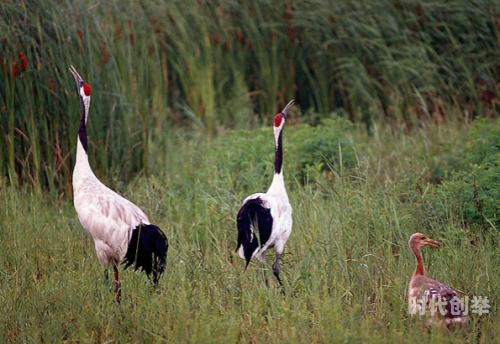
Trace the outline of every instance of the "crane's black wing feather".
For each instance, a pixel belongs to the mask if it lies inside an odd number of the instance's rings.
[[[142,269],[146,273],[148,277],[152,278],[153,282],[156,286],[165,269],[168,247],[168,239],[161,229],[152,224],[141,224],[133,230],[129,243],[125,258],[123,262],[126,269],[134,263],[135,270]]]
[[[260,198],[250,199],[244,203],[237,216],[238,241],[236,251],[242,246],[243,248],[245,258],[247,263],[245,269],[248,265],[251,259],[253,254],[258,247],[262,247],[269,239],[271,235],[273,224],[273,219],[271,215],[271,210],[265,206],[264,201]]]

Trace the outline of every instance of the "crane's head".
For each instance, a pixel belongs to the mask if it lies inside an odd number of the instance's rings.
[[[427,237],[421,233],[415,233],[410,237],[409,244],[412,249],[414,248],[418,248],[422,246],[426,246],[439,247],[440,243],[438,241],[431,239]]]
[[[71,66],[70,71],[72,74],[74,78],[77,85],[77,89],[81,100],[81,102],[84,106],[85,114],[85,121],[86,121],[88,114],[90,102],[91,88],[89,84],[84,81],[73,66]]]
[[[276,128],[277,129],[281,130],[283,127],[285,123],[286,118],[288,111],[293,104],[294,104],[294,100],[292,99],[281,112],[276,115],[274,121],[274,128],[276,132]]]
[[[274,121],[274,134],[276,150],[278,147],[278,143],[280,136],[281,133],[284,126],[287,114],[290,108],[294,103],[294,100],[292,99],[281,112],[276,115]]]

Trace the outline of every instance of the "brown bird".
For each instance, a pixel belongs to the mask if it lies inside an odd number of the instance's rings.
[[[409,245],[415,256],[416,260],[416,267],[410,281],[408,294],[409,296],[409,306],[410,314],[424,314],[428,312],[438,317],[441,315],[440,321],[444,319],[446,326],[449,328],[456,324],[463,325],[467,324],[467,320],[465,316],[465,308],[458,293],[450,287],[426,276],[425,271],[422,254],[419,247],[428,246],[439,247],[439,242],[435,240],[428,238],[421,233],[415,233],[410,238]],[[432,318],[428,320],[432,324]]]

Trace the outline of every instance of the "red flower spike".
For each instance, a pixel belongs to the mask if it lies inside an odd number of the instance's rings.
[[[422,12],[421,4],[419,3],[418,3],[416,5],[415,3],[415,8],[417,15],[419,24],[422,28],[423,25],[423,21]]]
[[[52,78],[50,78],[49,81],[49,87],[51,90],[52,91],[56,90],[55,89],[55,84]]]
[[[422,14],[421,9],[421,4],[417,3],[416,5],[415,3],[415,9],[418,17],[421,18]]]
[[[294,32],[294,27],[290,25],[288,27],[288,35],[291,42],[294,42],[295,41]]]
[[[108,62],[107,58],[106,47],[104,44],[102,47],[102,54],[104,63],[107,64],[107,60]]]
[[[214,38],[214,43],[215,45],[219,45],[220,44],[220,40],[219,33],[215,33]]]
[[[19,53],[19,57],[21,64],[21,69],[23,72],[26,71],[28,62],[27,61],[27,56],[21,52]]]
[[[134,44],[134,35],[133,31],[131,32],[130,33],[129,37],[131,44]]]
[[[18,64],[16,60],[13,64],[12,69],[12,79],[15,80],[16,78],[18,68]]]
[[[219,16],[222,16],[224,11],[223,8],[224,7],[220,5],[216,7],[216,11]]]
[[[251,45],[252,47],[251,41],[247,39],[246,42],[246,48],[247,50],[251,50]]]
[[[243,43],[242,30],[240,29],[238,29],[237,34],[237,39],[239,43]]]
[[[290,11],[286,10],[284,12],[284,17],[287,21],[288,20],[292,19],[292,16]]]
[[[78,35],[81,42],[83,42],[83,33],[81,29],[79,27],[78,31]]]

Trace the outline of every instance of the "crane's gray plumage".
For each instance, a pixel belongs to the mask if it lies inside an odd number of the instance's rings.
[[[284,249],[284,246],[291,233],[293,221],[292,218],[292,208],[289,202],[284,182],[282,162],[283,162],[283,130],[287,114],[294,101],[292,100],[287,105],[282,112],[276,115],[274,123],[275,159],[275,173],[270,187],[266,193],[258,193],[250,195],[245,199],[241,208],[238,213],[237,218],[238,240],[237,247],[240,257],[246,260],[246,269],[252,257],[257,257],[264,265],[265,261],[265,251],[269,248],[274,247],[276,254],[276,260],[273,268],[273,272],[281,286],[283,287],[279,274],[279,259]],[[267,279],[264,272],[264,278],[267,285]]]
[[[80,99],[81,116],[77,144],[76,162],[73,175],[74,205],[83,228],[92,236],[100,264],[107,269],[111,263],[115,274],[115,286],[117,290],[117,301],[120,296],[120,286],[117,266],[124,262],[126,267],[133,265],[135,269],[143,269],[156,285],[160,277],[164,271],[168,246],[168,241],[164,233],[157,227],[151,224],[145,213],[137,206],[104,185],[94,174],[89,163],[87,151],[87,122],[90,104],[90,86],[84,82],[72,65],[70,70],[74,77],[76,82]]]

